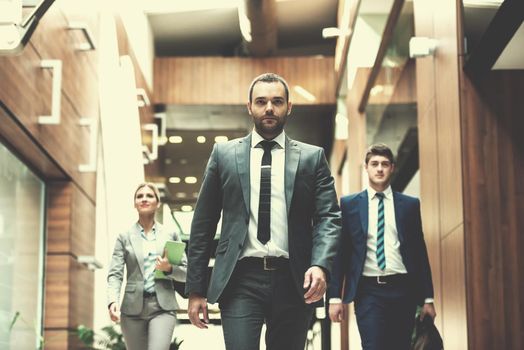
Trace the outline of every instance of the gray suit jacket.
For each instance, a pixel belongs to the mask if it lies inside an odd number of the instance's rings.
[[[250,157],[251,135],[246,137],[215,145],[210,157],[193,217],[188,251],[189,259],[186,293],[196,292],[206,297],[211,304],[217,301],[228,282],[238,259],[248,232],[250,205]],[[338,205],[332,177],[322,148],[295,141],[286,137],[285,160],[285,194],[287,209],[290,264],[298,295],[303,298],[303,281],[305,271],[313,265],[323,267],[329,276],[340,233],[340,210]],[[220,240],[216,252],[216,258],[212,274],[208,285],[208,264],[211,253],[211,243],[215,234],[222,210],[222,224]]]
[[[136,223],[126,232],[122,233],[118,236],[112,256],[112,258],[107,278],[108,285],[107,292],[107,301],[108,305],[119,301],[125,265],[127,272],[127,278],[124,295],[121,307],[121,312],[127,315],[137,315],[141,313],[143,306],[144,274],[144,259],[142,246],[141,227]],[[187,263],[187,257],[184,255],[181,266],[175,266],[174,264],[172,273],[168,275],[171,279],[165,280],[155,280],[155,289],[160,307],[165,310],[174,310],[178,308],[175,293],[173,286],[172,279],[184,282],[186,277]],[[163,226],[155,222],[157,238],[156,242],[158,254],[162,255],[166,241],[171,240],[180,240],[176,234],[165,232]]]

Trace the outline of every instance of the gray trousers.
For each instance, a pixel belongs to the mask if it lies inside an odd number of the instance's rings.
[[[140,315],[132,316],[122,314],[121,321],[121,326],[127,350],[168,350],[170,345],[175,325],[176,318],[173,311],[164,311],[159,305],[155,296],[144,298],[144,306]]]
[[[314,308],[305,304],[304,300],[297,292],[289,266],[273,271],[267,271],[244,265],[241,259],[238,263],[225,291],[219,300],[226,350],[259,350],[262,324],[266,323],[266,334],[265,339],[266,349],[273,350],[304,350],[307,331],[311,321]]]

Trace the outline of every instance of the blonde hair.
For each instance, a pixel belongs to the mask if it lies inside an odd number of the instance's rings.
[[[159,203],[160,201],[160,194],[158,189],[156,185],[152,183],[148,182],[143,182],[145,183],[140,183],[137,187],[134,193],[134,200],[136,197],[136,195],[138,191],[142,188],[147,187],[151,189],[153,191],[156,198]]]

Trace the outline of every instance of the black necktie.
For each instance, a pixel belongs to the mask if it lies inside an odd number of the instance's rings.
[[[271,200],[271,166],[272,160],[271,151],[276,142],[264,140],[259,143],[263,148],[264,150],[261,165],[260,190],[259,195],[259,202],[258,225],[257,238],[261,243],[266,244],[270,239],[270,222]]]

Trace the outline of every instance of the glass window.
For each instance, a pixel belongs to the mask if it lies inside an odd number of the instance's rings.
[[[0,349],[32,349],[39,348],[42,331],[44,244],[44,221],[45,183],[39,178],[4,146],[0,143],[0,291]]]

